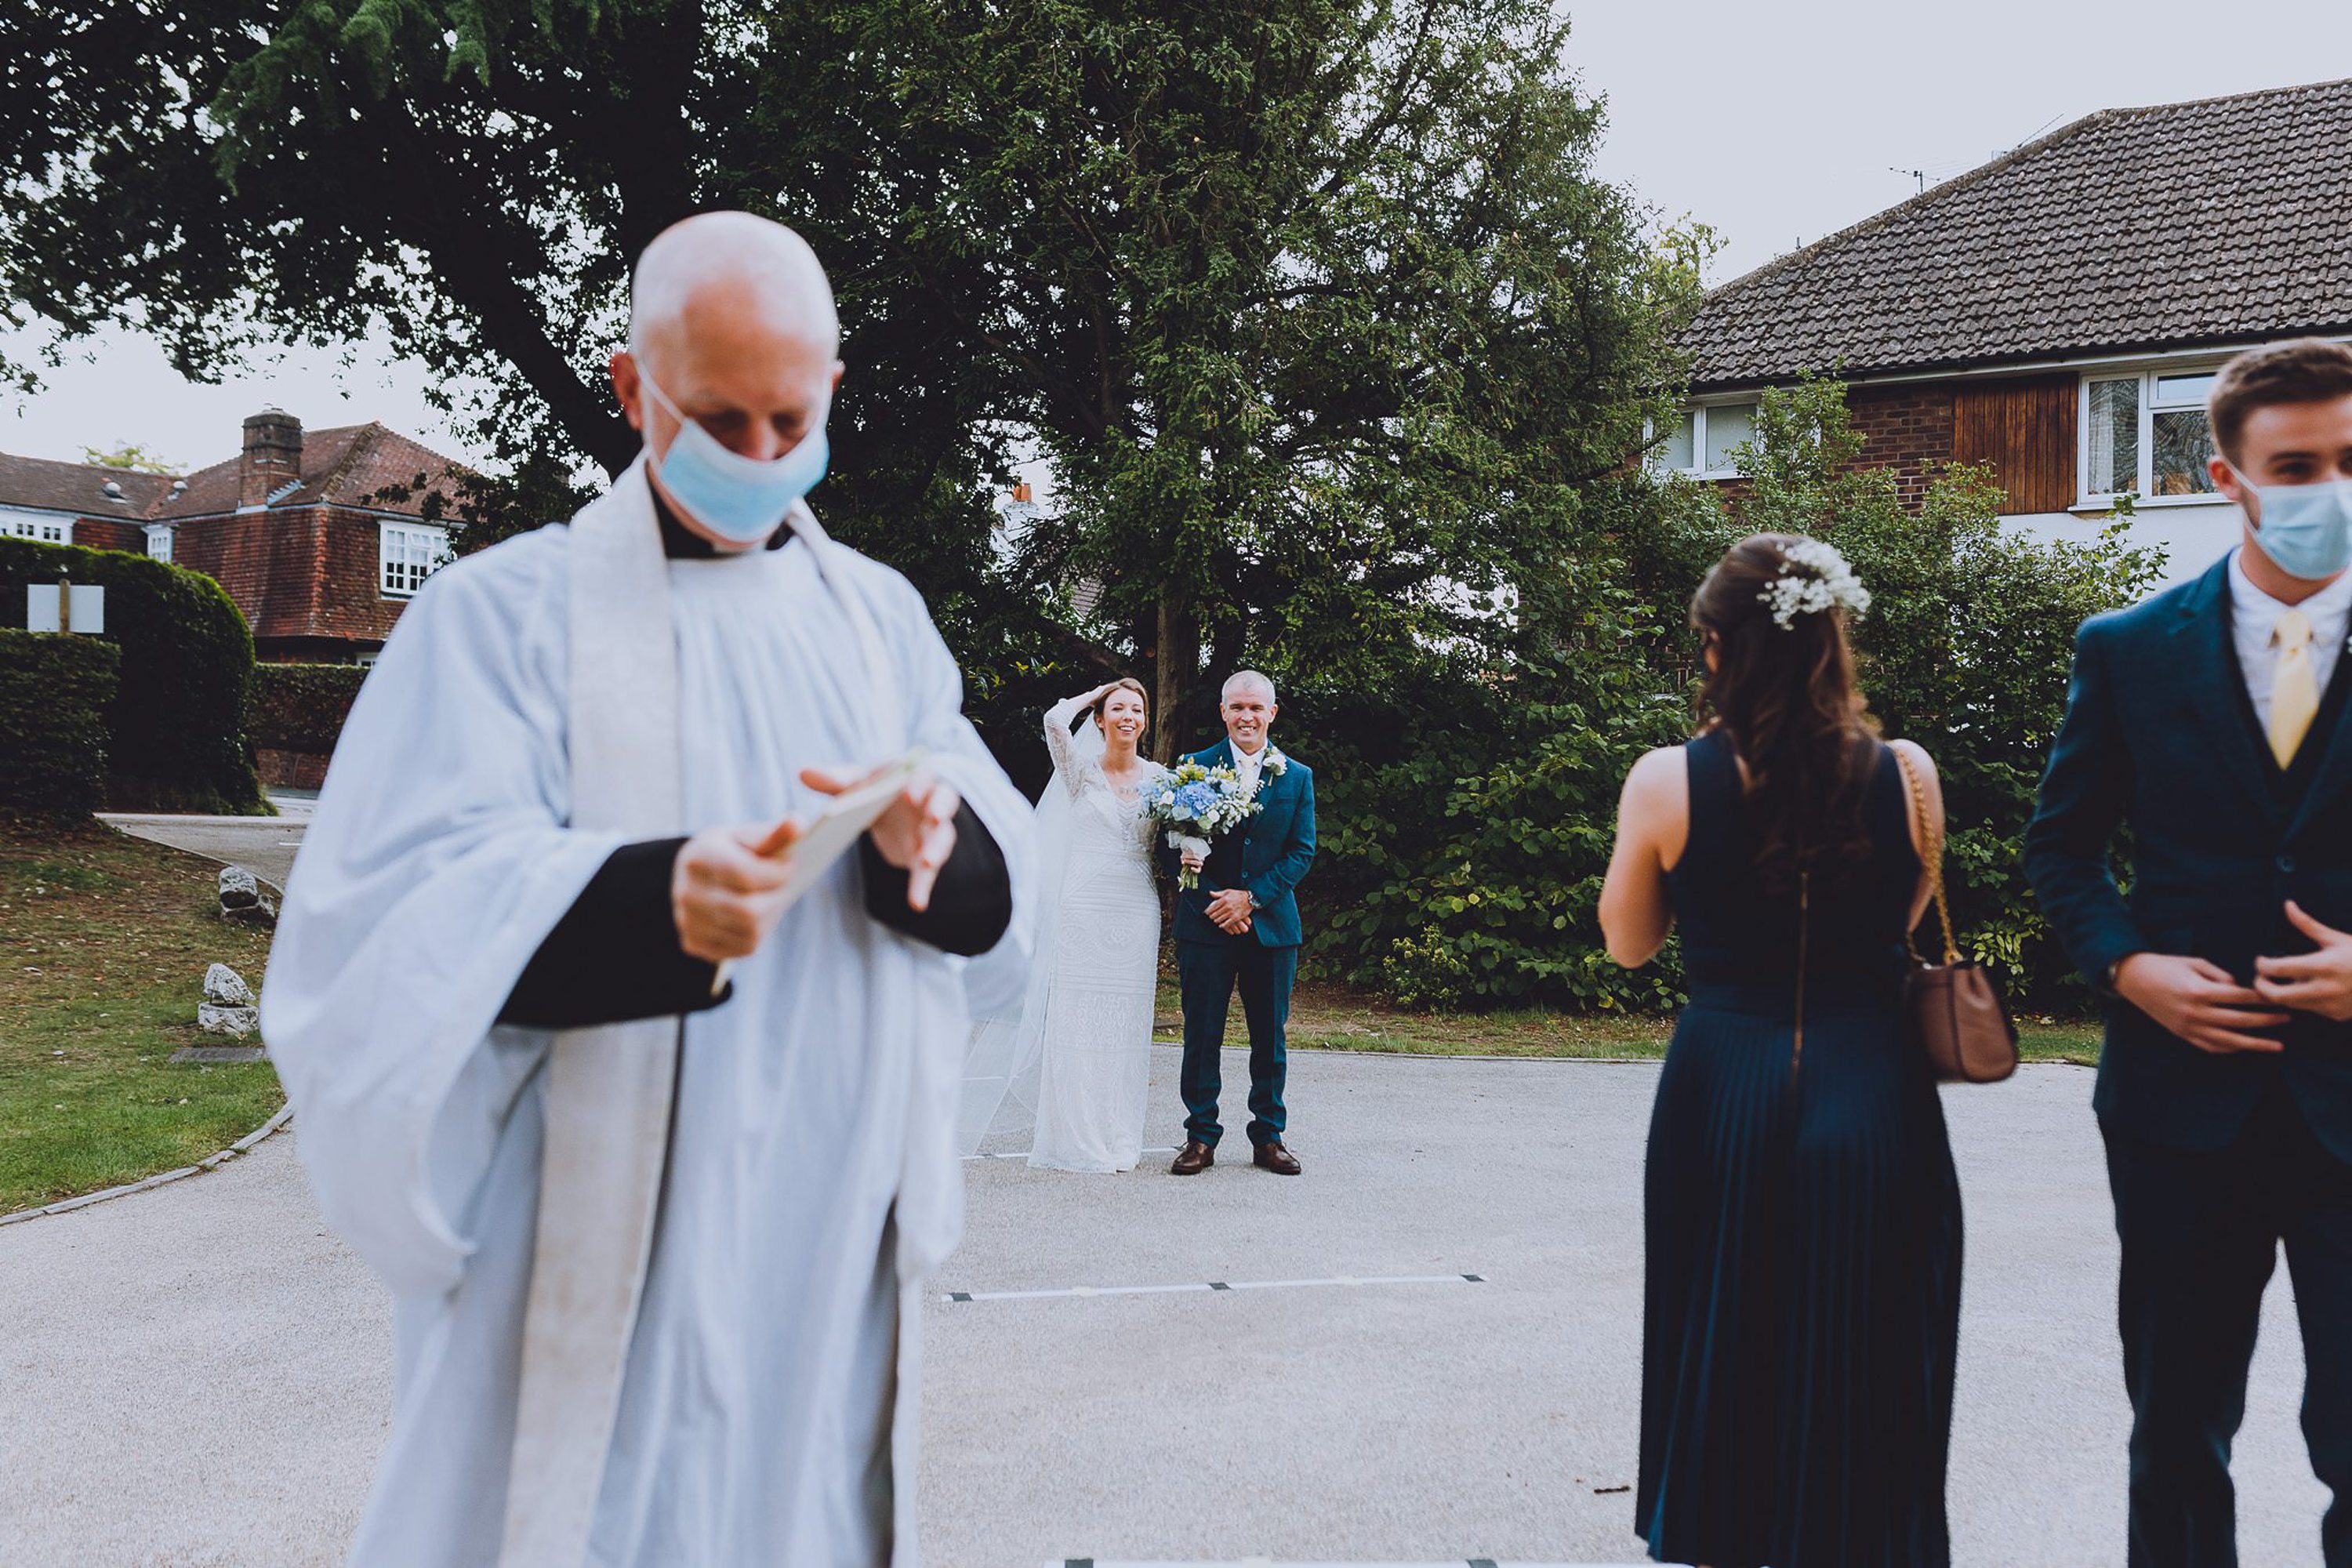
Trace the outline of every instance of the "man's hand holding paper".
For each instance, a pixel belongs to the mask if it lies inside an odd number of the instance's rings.
[[[681,947],[688,955],[709,963],[723,963],[751,955],[780,920],[790,902],[792,848],[803,833],[799,818],[790,816],[780,823],[710,828],[689,838],[677,854],[673,876],[672,902]]]
[[[927,769],[915,771],[866,831],[887,863],[908,873],[907,894],[908,907],[919,913],[927,910],[940,873],[954,852],[957,840],[955,820],[962,803],[960,792]],[[802,783],[826,795],[852,794],[901,763],[892,763],[856,777],[817,768],[803,770]]]

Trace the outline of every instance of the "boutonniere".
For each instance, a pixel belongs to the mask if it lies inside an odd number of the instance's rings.
[[[1286,757],[1269,743],[1262,768],[1265,773],[1278,777],[1285,773],[1288,764]]]

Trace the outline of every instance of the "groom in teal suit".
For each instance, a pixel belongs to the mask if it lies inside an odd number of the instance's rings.
[[[1257,1166],[1283,1174],[1298,1174],[1300,1163],[1285,1145],[1286,1026],[1303,932],[1294,890],[1311,865],[1316,850],[1314,785],[1309,769],[1270,745],[1267,733],[1278,711],[1273,682],[1261,673],[1244,670],[1225,681],[1220,707],[1228,739],[1185,759],[1213,767],[1233,766],[1261,808],[1214,842],[1204,862],[1187,851],[1182,862],[1200,871],[1199,887],[1179,892],[1174,923],[1184,1021],[1181,1091],[1187,1108],[1186,1142],[1170,1172],[1191,1176],[1210,1167],[1220,1137],[1221,1054],[1230,1001],[1238,988],[1251,1040],[1248,1135]],[[1164,844],[1159,853],[1171,875],[1180,858]]]

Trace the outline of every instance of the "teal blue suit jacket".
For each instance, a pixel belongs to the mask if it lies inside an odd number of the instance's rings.
[[[1214,841],[1198,888],[1178,894],[1173,932],[1179,941],[1222,942],[1234,940],[1214,924],[1206,912],[1211,895],[1226,889],[1245,888],[1255,899],[1252,936],[1263,946],[1296,947],[1304,940],[1295,889],[1307,873],[1316,853],[1315,802],[1311,770],[1285,752],[1283,773],[1262,772],[1256,798],[1262,810]],[[1234,752],[1227,740],[1183,759],[1213,767],[1231,765]],[[1171,876],[1178,863],[1178,853],[1165,845],[1163,833],[1158,853]]]

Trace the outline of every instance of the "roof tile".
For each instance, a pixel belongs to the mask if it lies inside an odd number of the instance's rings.
[[[1862,374],[2273,337],[2292,332],[2352,332],[2352,79],[2174,105],[2101,111],[1714,290],[1685,336],[1696,388],[1784,381],[1806,371]]]

